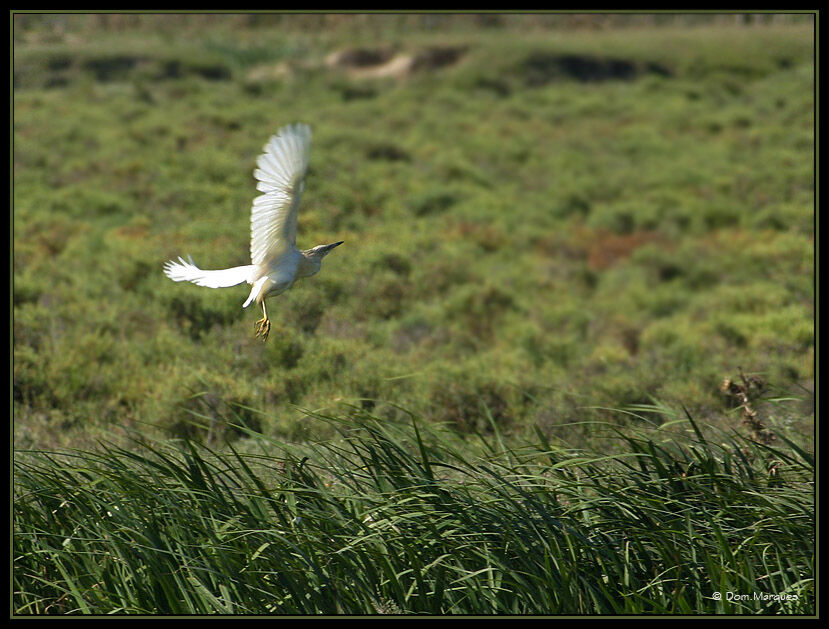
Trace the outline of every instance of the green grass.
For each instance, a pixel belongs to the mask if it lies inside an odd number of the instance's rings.
[[[814,457],[798,448],[761,446],[732,434],[708,441],[691,420],[673,420],[655,432],[619,434],[620,451],[613,455],[553,446],[543,438],[508,448],[495,436],[475,442],[412,417],[410,422],[391,423],[357,410],[344,417],[309,416],[309,420],[329,423],[340,435],[335,440],[304,445],[255,442],[254,450],[217,452],[192,442],[162,443],[140,439],[127,449],[105,444],[96,452],[20,453],[16,464],[14,608],[18,614],[409,614],[814,614]],[[768,473],[771,460],[782,463],[776,476]]]

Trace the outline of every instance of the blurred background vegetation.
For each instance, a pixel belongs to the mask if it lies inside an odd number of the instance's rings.
[[[226,417],[268,435],[295,440],[324,436],[328,426],[308,419],[303,411],[357,406],[379,417],[397,417],[405,409],[465,432],[539,430],[549,438],[579,443],[590,439],[590,421],[634,421],[612,410],[666,403],[712,425],[738,422],[719,384],[740,368],[769,384],[769,396],[792,400],[775,406],[775,421],[810,436],[814,417],[814,24],[812,15],[510,15],[20,14],[13,14],[13,400],[15,444],[20,447],[86,446],[123,428],[216,441],[238,435],[220,424]],[[300,217],[299,247],[344,240],[320,274],[269,303],[274,328],[266,346],[253,338],[254,312],[241,310],[248,288],[213,290],[170,282],[160,271],[165,260],[188,252],[203,269],[248,264],[249,209],[256,190],[251,172],[263,144],[281,125],[307,121],[315,131],[311,165]]]

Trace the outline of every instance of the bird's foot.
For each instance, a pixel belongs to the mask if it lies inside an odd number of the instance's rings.
[[[261,336],[263,342],[266,342],[268,337],[271,326],[270,320],[266,317],[263,317],[254,324],[256,330],[255,337]]]

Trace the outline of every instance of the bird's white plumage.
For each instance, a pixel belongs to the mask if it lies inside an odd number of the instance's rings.
[[[254,282],[251,290],[247,299],[243,304],[242,308],[247,308],[253,301],[262,291],[265,285],[269,280],[268,275],[264,275]]]
[[[233,286],[245,282],[252,285],[251,292],[242,306],[246,308],[255,301],[263,308],[263,318],[256,322],[257,335],[266,340],[271,326],[265,304],[266,297],[278,295],[289,289],[297,279],[314,275],[320,270],[321,260],[343,241],[327,245],[320,245],[304,252],[296,248],[298,206],[304,189],[310,154],[311,130],[308,125],[300,123],[284,127],[265,144],[263,154],[259,156],[254,174],[260,194],[254,199],[251,212],[251,239],[250,244],[251,264],[220,270],[204,270],[196,266],[192,259],[167,262],[164,266],[165,275],[176,282],[188,281],[204,287],[217,288]]]
[[[164,266],[164,272],[171,279],[175,281],[189,281],[203,287],[218,288],[234,286],[246,282],[251,283],[256,268],[253,264],[218,270],[203,270],[196,266],[190,257],[189,263],[179,256],[178,262],[168,261]]]
[[[309,161],[311,138],[311,128],[304,124],[295,124],[283,128],[278,134],[271,137],[264,148],[264,152],[258,159],[254,177],[258,180],[257,188],[262,194],[254,200],[251,215],[251,238],[250,249],[252,265],[263,266],[287,251],[295,248],[297,232],[297,213]]]

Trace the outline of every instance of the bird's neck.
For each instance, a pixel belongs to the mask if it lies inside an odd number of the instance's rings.
[[[307,277],[316,274],[321,269],[321,259],[315,256],[308,255],[306,252],[301,252],[302,256],[301,256],[297,270],[297,277]]]

